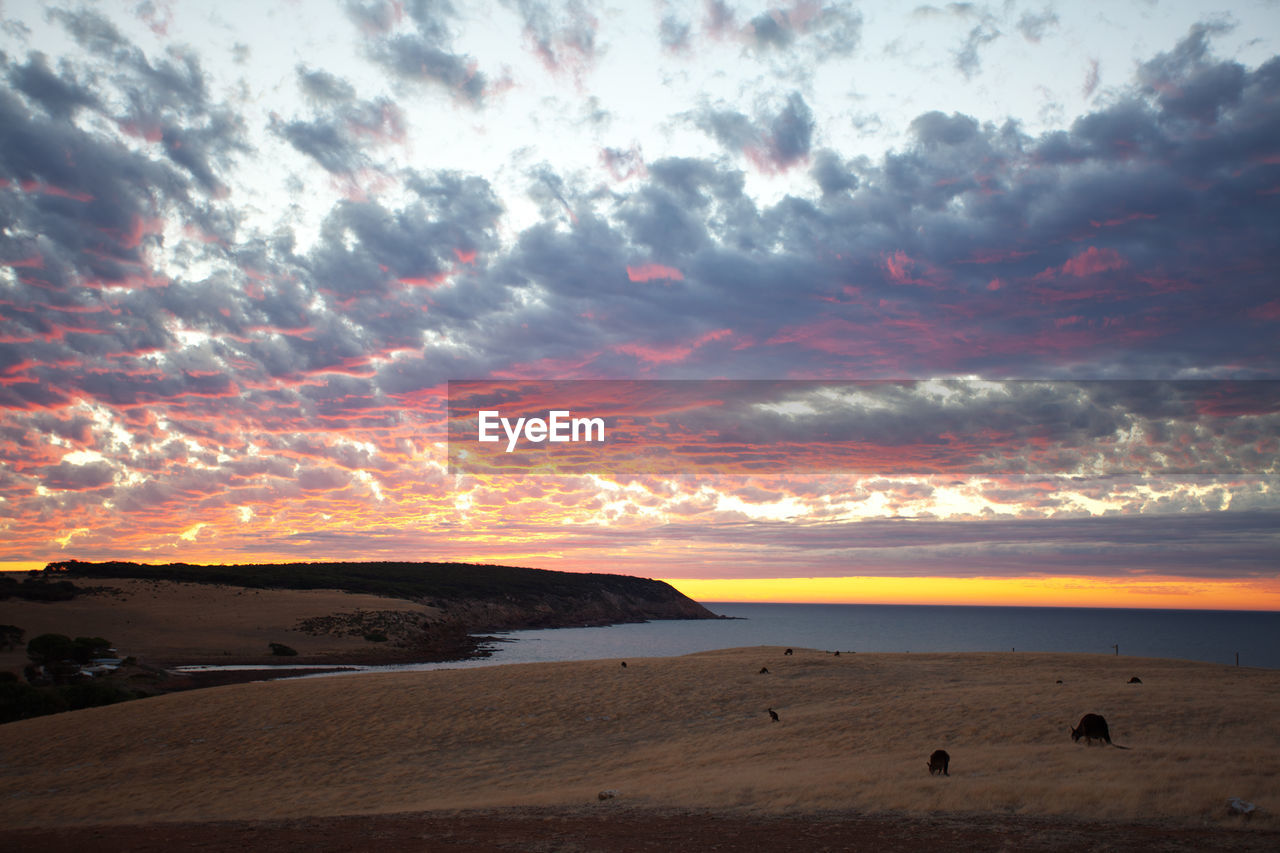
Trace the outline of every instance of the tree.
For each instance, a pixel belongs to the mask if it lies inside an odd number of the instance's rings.
[[[53,633],[46,633],[33,638],[27,644],[27,655],[35,665],[51,666],[59,661],[73,659],[75,644],[73,640],[65,635]]]
[[[9,625],[0,625],[0,646],[2,646],[7,650],[12,650],[21,643],[25,631],[17,626]]]
[[[111,648],[111,642],[101,637],[77,637],[73,642],[73,657],[77,662],[82,664],[89,663],[93,658],[106,656]]]

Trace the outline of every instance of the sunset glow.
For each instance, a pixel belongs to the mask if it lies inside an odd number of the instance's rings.
[[[662,577],[697,599],[1280,609],[1280,247],[1280,8],[1273,3],[825,5],[802,2],[430,4],[361,0],[303,8],[297,4],[5,4],[0,44],[0,568],[25,569],[62,559],[210,562],[438,560]],[[529,424],[558,410],[601,423],[601,442],[552,441],[536,428],[513,441],[473,442],[480,410]]]
[[[1146,578],[1130,581],[1096,577],[1040,578],[1031,579],[928,577],[896,578],[877,577],[765,578],[746,580],[670,579],[670,583],[690,597],[702,601],[924,605],[956,605],[1253,610],[1280,610],[1280,584],[1273,580],[1257,582],[1189,582],[1175,578]]]

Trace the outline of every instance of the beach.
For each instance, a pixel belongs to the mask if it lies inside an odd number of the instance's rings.
[[[746,821],[890,815],[911,825],[943,819],[968,824],[1045,821],[1118,830],[1124,826],[1209,835],[1264,849],[1280,838],[1276,719],[1280,710],[1280,672],[1178,661],[1107,656],[1017,653],[835,655],[821,650],[758,647],[658,658],[516,665],[426,672],[380,673],[230,685],[10,723],[0,728],[0,824],[12,831],[174,825],[181,822],[354,820],[358,816],[477,814],[591,821],[603,814],[719,815]],[[1118,748],[1073,742],[1068,731],[1086,712],[1105,715]],[[938,747],[950,752],[949,776],[930,775],[925,762]],[[1231,796],[1258,806],[1249,819],[1227,812]]]

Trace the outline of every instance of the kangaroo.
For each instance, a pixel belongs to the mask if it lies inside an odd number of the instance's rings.
[[[1090,713],[1083,716],[1077,727],[1069,727],[1073,742],[1078,742],[1081,737],[1085,738],[1087,745],[1091,745],[1093,740],[1097,739],[1105,741],[1107,745],[1122,749],[1130,749],[1127,747],[1112,743],[1108,726],[1104,717],[1100,715]]]
[[[949,776],[948,768],[949,766],[949,755],[945,750],[938,749],[932,753],[927,763],[930,775],[940,775]]]

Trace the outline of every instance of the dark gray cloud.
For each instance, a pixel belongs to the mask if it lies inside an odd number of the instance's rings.
[[[814,122],[812,112],[799,93],[793,92],[788,97],[786,104],[770,123],[768,140],[770,160],[780,168],[786,168],[808,157],[814,128]]]
[[[96,490],[113,482],[113,470],[111,464],[104,462],[94,462],[80,465],[65,462],[47,468],[40,474],[45,487],[52,490],[71,491]]]
[[[359,26],[366,36],[366,46],[369,57],[403,81],[440,87],[452,93],[456,98],[477,106],[483,101],[487,79],[469,56],[453,52],[450,24],[456,13],[450,2],[434,3],[416,0],[408,4],[407,11],[414,28],[412,33],[390,34],[398,6],[390,3],[349,3],[347,9],[349,17]]]
[[[1247,74],[1239,63],[1213,61],[1209,56],[1209,37],[1227,27],[1204,24],[1193,27],[1190,33],[1171,51],[1159,54],[1140,68],[1138,77],[1146,93],[1155,96],[1163,111],[1168,117],[1189,119],[1205,123],[1215,122],[1223,110],[1235,105],[1242,96]]]
[[[322,104],[332,104],[348,102],[355,98],[355,88],[349,82],[322,70],[313,70],[300,66],[297,70],[299,85],[304,94]]]
[[[825,196],[830,196],[858,188],[858,179],[856,174],[847,168],[837,153],[828,149],[824,149],[815,153],[811,174]]]
[[[274,121],[272,130],[331,174],[351,176],[360,169],[369,167],[373,161],[369,152],[381,145],[404,142],[405,122],[400,107],[390,99],[356,100],[354,87],[346,81],[329,74],[299,68],[298,73],[299,85],[303,93],[315,101],[318,107],[310,120]]]
[[[1140,581],[1144,576],[1194,578],[1273,578],[1279,516],[1275,511],[1230,513],[1212,512],[1147,516],[1046,519],[964,520],[890,519],[807,526],[802,530],[786,522],[754,522],[722,523],[718,534],[752,547],[787,576],[814,576],[816,561],[792,570],[780,556],[795,550],[821,555],[822,575],[919,575],[921,565],[945,566],[947,575],[986,577],[1088,576],[1107,572]],[[709,540],[706,524],[670,524],[644,534],[660,542],[700,543]]]
[[[434,84],[442,87],[468,102],[479,104],[483,98],[486,84],[486,76],[472,67],[473,63],[467,57],[450,53],[418,37],[400,36],[386,40],[372,49],[372,56],[389,70],[402,79],[413,82]]]
[[[765,112],[754,120],[737,111],[709,108],[692,117],[695,124],[709,134],[727,149],[746,154],[756,160],[759,165],[769,169],[784,170],[807,158],[810,151],[814,129],[814,120],[811,110],[799,92],[792,92],[776,111]]]
[[[78,81],[66,78],[71,74],[65,71],[63,75],[53,73],[48,65],[47,59],[43,54],[35,53],[30,56],[26,65],[12,68],[9,75],[10,82],[25,95],[42,106],[50,115],[61,118],[70,118],[79,107],[98,107],[98,99],[88,88]]]

